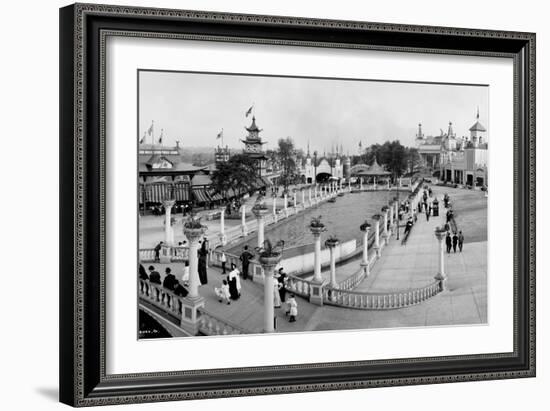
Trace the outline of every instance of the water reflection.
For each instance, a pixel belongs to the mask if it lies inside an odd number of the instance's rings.
[[[311,218],[320,215],[327,229],[327,234],[335,235],[342,241],[362,237],[358,226],[367,219],[371,220],[374,214],[379,213],[382,208],[394,194],[386,191],[349,193],[342,197],[338,197],[336,202],[332,203],[326,202],[319,206],[309,209],[279,226],[275,228],[267,230],[265,236],[274,241],[281,239],[285,241],[285,248],[294,247],[313,243],[313,236],[308,228]],[[256,246],[256,236],[245,242],[252,247]],[[242,244],[230,251],[239,252],[242,248]]]

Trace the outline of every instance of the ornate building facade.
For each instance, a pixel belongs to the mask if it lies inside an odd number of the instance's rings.
[[[479,187],[488,185],[488,171],[487,167],[488,155],[488,145],[485,134],[487,130],[479,121],[479,110],[478,110],[475,123],[469,129],[469,136],[457,137],[451,121],[445,134],[442,129],[439,136],[425,136],[419,123],[418,130],[415,139],[418,151],[424,166],[432,172],[438,173],[441,180],[452,183]]]
[[[308,148],[307,156],[303,160],[300,169],[301,178],[303,182],[309,184],[317,182],[325,182],[331,178],[339,180],[349,178],[351,168],[350,163],[350,158],[346,156],[342,156],[338,151],[319,157],[317,151],[311,156]]]

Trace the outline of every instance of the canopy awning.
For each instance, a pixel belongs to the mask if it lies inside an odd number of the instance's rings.
[[[167,198],[173,196],[176,201],[189,201],[189,185],[184,182],[175,183],[167,182],[156,182],[154,183],[150,183],[140,184],[139,197],[140,205],[145,202],[154,203],[160,203]]]
[[[193,188],[193,195],[196,201],[200,203],[210,202],[211,201],[205,188]]]

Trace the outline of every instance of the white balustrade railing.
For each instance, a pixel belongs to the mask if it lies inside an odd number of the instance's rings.
[[[164,312],[173,316],[180,320],[181,318],[183,307],[183,297],[177,296],[172,291],[165,289],[161,284],[151,283],[151,281],[139,279],[138,292],[139,297],[145,301],[150,303]]]
[[[377,310],[393,309],[404,308],[421,303],[441,292],[442,290],[440,281],[436,281],[424,287],[412,290],[391,292],[387,293],[358,292],[329,287],[323,287],[323,303],[349,308]]]
[[[188,246],[171,246],[168,252],[170,257],[170,262],[179,262],[188,260]],[[147,248],[145,249],[139,249],[139,257],[141,262],[155,262],[155,250],[152,248]]]
[[[292,275],[288,275],[288,279],[286,287],[287,290],[297,295],[307,298],[309,298],[311,293],[311,286],[312,282]]]
[[[338,287],[337,288],[341,290],[352,290],[364,280],[366,275],[366,271],[362,266],[360,269],[353,274],[342,281],[338,283]]]
[[[217,335],[236,335],[249,333],[246,330],[224,319],[222,319],[209,312],[203,308],[198,309],[199,317],[199,329],[200,333],[208,336]]]

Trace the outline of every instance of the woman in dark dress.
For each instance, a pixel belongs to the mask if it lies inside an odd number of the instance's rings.
[[[206,246],[206,240],[203,240],[201,247],[198,252],[198,272],[201,285],[204,285],[208,283],[207,278],[207,256],[208,252]]]
[[[287,288],[286,290],[287,280],[287,275],[288,274],[284,273],[282,266],[278,272],[279,275],[277,279],[279,284],[278,285],[278,290],[281,302],[285,303]]]

